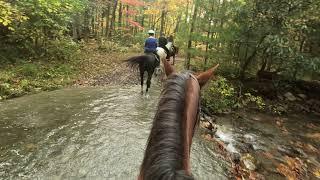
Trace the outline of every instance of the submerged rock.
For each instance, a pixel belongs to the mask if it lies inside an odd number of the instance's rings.
[[[284,95],[286,98],[287,99],[290,101],[295,101],[298,99],[290,92],[288,92],[285,94]]]
[[[307,99],[307,96],[304,94],[298,94],[297,96],[302,99],[305,100]]]
[[[217,126],[216,125],[206,121],[202,123],[202,127],[211,131],[214,133],[217,131]]]
[[[234,163],[239,164],[241,159],[241,154],[236,152],[232,152],[231,154],[231,158]]]
[[[202,114],[204,120],[205,120],[213,124],[216,122],[216,118],[214,116],[210,116],[204,113],[203,112],[203,116]]]
[[[305,152],[302,149],[298,148],[289,147],[281,145],[280,144],[277,148],[279,152],[290,157],[302,156],[306,156]]]
[[[245,155],[241,157],[241,161],[245,167],[247,169],[253,171],[257,169],[256,162],[256,161],[253,156],[252,156],[249,154],[245,154]]]
[[[206,114],[202,114],[200,117],[200,126],[205,129],[209,130],[211,134],[214,134],[217,130],[217,125],[215,123],[215,118],[207,115]]]
[[[280,95],[277,95],[278,99],[282,101],[284,100],[284,97]]]
[[[246,142],[239,142],[241,143],[236,143],[235,147],[242,153],[248,153],[254,151],[254,149],[253,144]]]

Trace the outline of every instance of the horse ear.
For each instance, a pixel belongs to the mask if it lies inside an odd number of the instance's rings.
[[[162,61],[164,65],[164,67],[165,73],[167,77],[176,71],[174,69],[166,59],[162,59]]]
[[[203,87],[210,79],[213,75],[214,71],[218,68],[219,64],[217,64],[217,65],[204,72],[200,73],[197,75],[196,76],[197,79],[199,83],[200,87]]]

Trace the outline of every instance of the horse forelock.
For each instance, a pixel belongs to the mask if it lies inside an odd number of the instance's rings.
[[[185,135],[185,131],[183,130],[184,124],[184,117],[187,92],[190,80],[191,79],[189,73],[183,74],[174,74],[168,77],[160,99],[149,138],[147,147],[142,165],[140,174],[146,179],[158,179],[159,177],[172,176],[179,170],[184,170],[185,144],[184,145]]]

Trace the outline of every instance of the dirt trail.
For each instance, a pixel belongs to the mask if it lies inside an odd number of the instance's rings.
[[[110,52],[106,52],[99,50],[96,44],[92,43],[87,45],[83,50],[84,57],[81,58],[78,79],[74,82],[74,86],[103,86],[113,84],[137,84],[138,76],[137,72],[133,71],[134,70],[129,69],[123,61],[128,58],[132,56],[139,55],[139,53],[128,53]]]
[[[140,55],[143,53],[134,53],[130,52],[126,53],[112,52],[110,53],[99,50],[96,44],[92,43],[87,45],[83,51],[84,57],[82,58],[79,73],[79,78],[74,82],[74,86],[99,86],[114,85],[118,85],[139,84],[139,74],[138,70],[133,70],[128,67],[123,61],[128,58],[136,55]],[[176,63],[175,67],[180,70],[183,66],[183,58],[176,57]]]

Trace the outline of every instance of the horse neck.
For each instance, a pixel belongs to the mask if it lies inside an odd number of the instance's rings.
[[[194,126],[195,126],[193,117],[196,116],[194,111],[188,112],[188,109],[194,108],[194,105],[190,105],[189,103],[193,103],[198,101],[198,99],[193,99],[193,93],[195,90],[193,83],[185,77],[183,77],[183,83],[179,84],[180,83],[175,84],[173,78],[168,79],[166,86],[163,91],[162,94],[155,117],[149,138],[147,147],[141,169],[139,179],[143,179],[147,173],[153,174],[152,178],[156,179],[157,175],[160,177],[175,174],[175,171],[181,170],[185,170],[187,175],[190,175],[190,167],[189,163],[190,155],[190,147],[192,140]],[[186,92],[186,89],[192,93]]]
[[[189,159],[190,161],[190,155],[192,140],[194,133],[195,127],[198,121],[199,106],[200,92],[200,87],[197,80],[193,78],[189,78],[187,82],[186,91],[185,109],[183,118],[183,122],[182,126],[184,133],[184,137],[183,135],[184,141],[184,157],[185,155],[183,166],[184,164],[184,168],[190,175],[191,171],[190,164]]]

